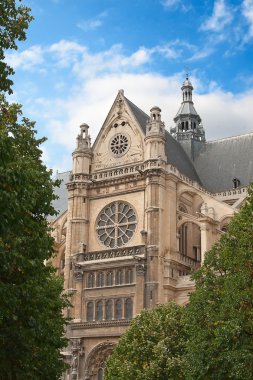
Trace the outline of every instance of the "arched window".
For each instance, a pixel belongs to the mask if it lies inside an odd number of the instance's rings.
[[[87,280],[87,287],[89,288],[93,288],[94,286],[94,277],[95,279],[94,273],[88,273]]]
[[[93,321],[94,307],[94,303],[92,302],[88,302],[87,305],[87,321]]]
[[[187,226],[188,225],[184,224],[180,227],[179,236],[179,252],[184,255],[187,255]]]
[[[116,276],[115,281],[116,285],[119,285],[123,283],[123,272],[122,270],[118,270],[116,273]]]
[[[99,321],[103,319],[103,303],[102,301],[98,301],[96,305],[96,320],[100,320]]]
[[[131,298],[127,298],[129,299],[126,299],[125,303],[125,307],[126,319],[131,319],[133,315],[133,302]]]
[[[108,300],[106,303],[106,308],[105,312],[106,314],[105,319],[108,320],[112,320],[113,314],[113,304],[112,300]]]
[[[97,275],[97,287],[103,287],[104,285],[104,274],[103,272],[99,272]]]
[[[185,124],[185,129],[187,132],[188,128],[188,121],[186,121]]]
[[[106,277],[106,285],[108,286],[112,286],[113,284],[113,272],[111,271],[109,272],[107,272]]]
[[[125,273],[125,283],[127,284],[131,284],[133,281],[133,273],[132,269],[127,269]]]
[[[115,307],[115,319],[118,320],[122,319],[122,301],[123,300],[120,299],[116,300]]]

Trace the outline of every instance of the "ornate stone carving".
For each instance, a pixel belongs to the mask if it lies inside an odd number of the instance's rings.
[[[100,260],[116,258],[121,257],[134,257],[137,255],[144,254],[144,246],[136,246],[136,247],[117,249],[108,250],[104,251],[89,252],[85,253],[80,253],[76,255],[76,262],[89,261]]]
[[[81,281],[83,277],[83,270],[81,266],[81,265],[74,263],[74,277],[76,281]]]
[[[72,356],[71,365],[71,380],[76,380],[78,377],[79,357],[82,356],[84,354],[84,350],[81,344],[82,343],[81,339],[71,339],[71,352]]]
[[[138,276],[142,276],[146,273],[145,272],[146,269],[144,264],[137,264],[136,267],[136,273]]]

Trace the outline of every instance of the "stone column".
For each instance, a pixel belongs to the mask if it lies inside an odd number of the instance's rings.
[[[144,292],[145,274],[146,268],[144,262],[144,261],[137,264],[136,265],[136,274],[135,272],[136,280],[136,287],[137,291],[135,296],[135,300],[134,311],[135,315],[139,314],[144,307],[145,307],[144,302]]]
[[[73,318],[73,322],[81,322],[82,318],[82,300],[83,280],[83,270],[79,264],[73,263],[74,269],[74,273],[73,277],[75,286],[75,293],[73,299],[73,311],[74,313]]]
[[[79,365],[80,357],[84,355],[84,348],[83,348],[81,339],[71,339],[71,352],[72,356],[71,365],[71,375],[70,379],[73,380],[81,380],[81,378],[79,378]]]

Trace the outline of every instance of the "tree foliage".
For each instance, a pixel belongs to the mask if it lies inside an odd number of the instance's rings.
[[[5,92],[12,93],[11,87],[13,83],[9,76],[14,73],[13,68],[8,65],[4,60],[6,50],[13,49],[17,49],[17,41],[22,41],[26,39],[26,31],[28,27],[30,22],[33,18],[30,14],[30,8],[25,6],[21,4],[21,0],[16,1],[14,0],[1,0],[0,5],[0,90]]]
[[[5,92],[11,93],[12,81],[7,77],[14,72],[3,60],[6,49],[17,49],[16,40],[24,40],[26,30],[31,19],[28,8],[18,4],[16,0],[2,0],[0,4],[0,156],[0,257],[1,261],[0,272],[0,380],[49,380],[58,379],[65,367],[60,353],[66,342],[64,335],[64,329],[66,321],[62,314],[62,309],[69,304],[62,292],[63,288],[62,281],[56,277],[53,269],[45,265],[45,261],[53,255],[53,241],[50,235],[50,230],[46,217],[56,213],[51,204],[54,198],[53,187],[58,184],[51,179],[51,172],[42,164],[40,145],[45,139],[37,139],[34,124],[22,115],[21,105],[7,103],[5,96]]]
[[[65,321],[62,315],[62,308],[67,305],[67,300],[61,295],[62,289],[62,283],[54,274],[52,268],[44,265],[44,261],[50,258],[53,253],[53,244],[46,216],[55,214],[52,204],[54,183],[51,179],[51,174],[42,163],[40,145],[43,140],[35,139],[34,123],[22,117],[21,107],[15,104],[9,105],[1,95],[0,100],[0,246],[1,265],[0,270],[0,379],[51,379],[57,379],[64,367],[60,352],[66,343],[63,337]]]
[[[150,310],[143,310],[140,315],[133,320],[128,330],[120,339],[118,344],[112,354],[107,361],[106,368],[105,380],[127,380],[131,379],[142,380],[178,380],[184,379],[182,365],[182,361],[184,350],[185,336],[183,326],[183,313],[184,309],[176,304],[172,302],[167,304],[161,305],[154,309]]]
[[[252,221],[253,211],[253,191],[251,186],[249,196],[245,205],[230,223],[227,233],[222,236],[220,240],[206,255],[203,267],[192,276],[196,283],[196,290],[190,297],[190,304],[187,310],[187,326],[189,333],[189,338],[187,352],[187,379],[226,379],[249,380],[253,378],[253,225]]]

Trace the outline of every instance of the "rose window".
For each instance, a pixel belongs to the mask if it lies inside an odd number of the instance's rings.
[[[125,154],[128,150],[130,145],[128,136],[124,134],[118,134],[112,138],[110,144],[110,149],[114,156],[119,157]]]
[[[113,248],[117,248],[122,246],[126,244],[132,237],[135,231],[137,222],[135,212],[131,206],[127,203],[118,201],[110,204],[103,209],[99,215],[96,227],[97,234],[100,241],[107,247]]]

